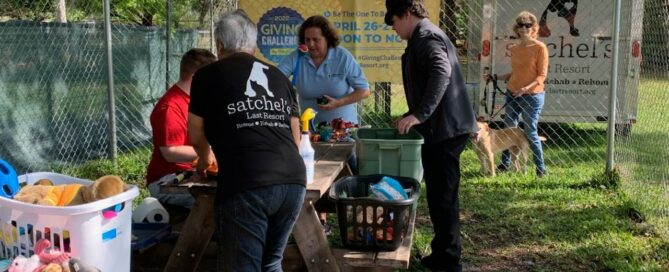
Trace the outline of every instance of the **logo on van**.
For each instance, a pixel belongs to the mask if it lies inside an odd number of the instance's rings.
[[[579,30],[575,26],[575,19],[577,11],[578,0],[550,0],[549,4],[543,12],[540,19],[539,24],[540,27],[538,33],[540,37],[551,37],[551,32],[547,24],[546,20],[549,12],[551,13],[556,12],[558,17],[562,17],[568,22],[569,26],[569,31],[570,35],[575,37],[579,36]]]

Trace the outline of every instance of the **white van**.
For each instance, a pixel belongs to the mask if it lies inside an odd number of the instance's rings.
[[[504,97],[498,93],[493,101],[492,86],[486,87],[481,75],[485,72],[501,74],[510,72],[509,46],[519,42],[512,30],[512,25],[520,12],[526,10],[535,14],[540,24],[539,39],[547,45],[549,52],[549,70],[545,83],[546,99],[540,122],[578,123],[607,121],[613,57],[614,3],[610,0],[593,0],[585,1],[563,0],[471,0],[467,2],[469,15],[467,44],[467,69],[466,78],[474,106],[479,116],[489,119],[491,111],[498,111],[504,103]],[[617,100],[617,124],[619,131],[627,134],[636,119],[637,99],[641,56],[640,52],[642,35],[643,1],[622,0],[621,23]],[[499,87],[506,92],[505,82],[499,81]],[[502,113],[493,118],[501,121]]]

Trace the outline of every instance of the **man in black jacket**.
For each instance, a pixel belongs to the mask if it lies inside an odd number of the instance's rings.
[[[459,236],[459,208],[460,156],[471,133],[475,133],[478,129],[472,107],[468,98],[455,47],[441,30],[427,19],[428,15],[422,0],[386,0],[386,8],[385,23],[393,28],[402,39],[407,40],[407,46],[402,57],[403,82],[409,110],[396,124],[400,133],[407,133],[412,126],[425,137],[425,142],[422,148],[422,161],[426,186],[428,206],[435,234],[431,243],[432,253],[420,261],[423,265],[435,271],[461,271],[461,244]]]

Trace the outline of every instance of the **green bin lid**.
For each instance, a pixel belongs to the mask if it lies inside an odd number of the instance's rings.
[[[405,134],[399,134],[398,130],[390,128],[386,129],[378,128],[362,128],[357,130],[356,130],[353,136],[356,141],[367,142],[385,142],[392,141],[393,143],[410,144],[422,144],[424,140],[423,136],[414,129],[410,129],[409,133]]]

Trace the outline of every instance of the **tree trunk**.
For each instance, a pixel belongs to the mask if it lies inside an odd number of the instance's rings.
[[[57,14],[58,22],[63,23],[67,23],[66,6],[66,4],[65,0],[58,0],[58,3],[56,8],[57,10]]]

